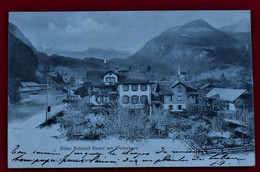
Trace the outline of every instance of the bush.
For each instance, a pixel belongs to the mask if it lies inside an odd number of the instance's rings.
[[[97,114],[91,113],[91,104],[89,104],[89,100],[86,98],[79,101],[77,106],[65,111],[64,116],[59,120],[61,128],[62,135],[68,139],[76,139],[77,136],[81,136],[81,138],[90,139],[96,139],[113,136],[132,141],[140,139],[159,138],[164,138],[168,137],[169,131],[173,131],[175,126],[169,121],[170,117],[168,112],[160,108],[152,108],[151,113],[145,109],[134,109],[122,108],[121,106],[115,105],[108,108],[106,113],[101,113],[101,112]]]
[[[205,146],[203,145],[207,145],[211,144],[209,139],[208,134],[210,130],[210,126],[205,123],[206,122],[200,122],[202,123],[197,123],[194,125],[192,127],[187,133],[186,137],[190,139],[197,145],[201,147]]]
[[[220,113],[218,113],[216,118],[215,116],[212,121],[212,127],[214,131],[224,133],[222,132],[227,131],[227,125],[225,121],[224,120],[224,115]]]
[[[73,108],[65,110],[64,115],[57,121],[61,124],[60,126],[61,136],[63,137],[67,136],[66,137],[68,140],[73,139],[74,135],[73,128],[74,130],[75,125],[76,125],[82,122],[82,121],[86,121],[86,116],[82,114],[80,110]]]
[[[171,126],[171,123],[169,119],[170,119],[170,115],[168,111],[165,111],[165,110],[161,108],[157,108],[153,107],[152,110],[150,117],[150,122],[151,132],[157,135],[158,135],[159,138],[162,138],[167,137]]]
[[[143,109],[133,110],[134,111],[129,111],[129,109],[123,108],[119,106],[112,108],[108,115],[105,116],[105,121],[104,132],[106,136],[119,136],[119,138],[122,138],[128,140],[132,140],[130,141],[141,139],[145,139],[150,137],[150,129],[149,120],[147,114]]]
[[[74,108],[65,111],[63,116],[59,120],[60,126],[61,136],[66,138],[69,140],[74,139],[78,136],[79,136],[86,139],[98,139],[104,135],[103,131],[104,123],[104,117],[101,115],[88,114],[84,114],[80,111]]]

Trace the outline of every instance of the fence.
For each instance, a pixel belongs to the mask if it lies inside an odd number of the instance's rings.
[[[253,151],[255,150],[255,146],[253,145],[246,145],[244,146],[239,147],[227,148],[223,148],[225,147],[220,148],[216,148],[202,149],[197,149],[195,150],[196,154],[213,154],[222,153],[220,154],[229,153],[235,153],[242,152]]]
[[[230,153],[237,153],[242,152],[255,151],[255,146],[253,145],[246,145],[238,147],[227,148],[223,147],[219,148],[208,148],[206,149],[198,148],[192,144],[184,138],[181,138],[181,140],[182,140],[189,145],[189,147],[194,151],[191,151],[197,155],[198,154],[214,154],[221,153],[219,154]]]

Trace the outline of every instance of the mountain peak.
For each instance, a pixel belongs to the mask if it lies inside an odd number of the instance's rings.
[[[212,26],[208,24],[205,20],[199,19],[197,20],[195,20],[183,25],[183,27],[205,27],[212,28]]]
[[[196,19],[198,20],[194,20],[186,24],[187,25],[205,25],[209,26],[209,25],[205,20],[201,19]]]
[[[180,27],[180,31],[181,30],[185,32],[205,32],[215,30],[215,28],[214,28],[205,21],[201,19],[197,19],[199,20],[195,20],[183,25],[184,26]]]

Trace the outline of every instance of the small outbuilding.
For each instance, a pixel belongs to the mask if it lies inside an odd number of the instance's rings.
[[[248,98],[248,93],[246,89],[239,89],[221,88],[215,88],[210,91],[210,92],[206,94],[207,104],[211,106],[218,106],[219,102],[223,104],[225,109],[223,110],[227,110],[234,111],[240,109],[244,106],[246,106],[246,103],[249,97]]]

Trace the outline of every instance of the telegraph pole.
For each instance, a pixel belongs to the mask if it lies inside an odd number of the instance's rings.
[[[46,122],[48,119],[48,108],[49,110],[48,105],[48,87],[49,81],[48,72],[46,75],[47,82],[46,89]]]

